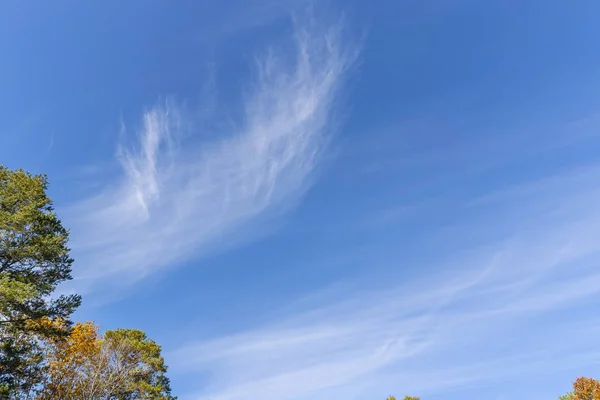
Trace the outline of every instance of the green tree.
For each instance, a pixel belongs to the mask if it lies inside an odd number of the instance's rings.
[[[126,384],[122,393],[123,399],[135,399],[139,398],[150,399],[174,399],[171,395],[170,382],[166,375],[167,368],[161,353],[161,347],[152,340],[148,338],[143,331],[135,329],[121,329],[107,331],[104,336],[104,346],[114,359],[120,359],[119,363],[126,366],[127,371],[125,380]]]
[[[42,319],[69,321],[70,316],[81,300],[77,295],[50,297],[58,284],[71,279],[71,266],[73,262],[69,255],[68,234],[53,210],[52,200],[46,195],[47,179],[45,175],[33,175],[22,170],[12,170],[0,165],[0,396],[6,397],[15,396],[16,391],[22,393],[35,384],[39,371],[41,353],[38,337],[62,334],[54,325],[30,323]]]

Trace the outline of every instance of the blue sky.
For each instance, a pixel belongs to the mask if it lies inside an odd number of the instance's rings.
[[[413,393],[425,399],[552,399],[567,391],[576,375],[598,376],[600,365],[600,269],[600,158],[600,54],[598,48],[600,5],[595,1],[490,0],[352,1],[307,2],[298,0],[240,1],[110,1],[96,2],[56,1],[3,2],[0,6],[0,162],[49,175],[57,211],[71,230],[75,280],[60,290],[82,292],[85,301],[75,318],[99,322],[103,328],[138,327],[163,345],[175,392],[182,400],[376,399]]]

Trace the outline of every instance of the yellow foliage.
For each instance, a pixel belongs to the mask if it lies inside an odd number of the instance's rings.
[[[99,332],[99,327],[92,322],[78,323],[72,327],[68,336],[62,340],[54,340],[48,344],[47,354],[48,358],[48,368],[44,392],[39,396],[40,400],[56,398],[81,398],[88,388],[78,372],[85,369],[92,370],[92,366],[97,363],[97,358],[99,357],[102,343],[102,338]]]

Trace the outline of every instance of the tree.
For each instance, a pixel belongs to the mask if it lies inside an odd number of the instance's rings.
[[[6,397],[35,384],[41,350],[38,345],[38,337],[64,334],[53,325],[30,323],[42,319],[69,321],[70,316],[81,300],[78,295],[60,296],[51,300],[50,296],[60,283],[71,279],[71,266],[73,262],[69,255],[68,232],[54,213],[52,201],[47,195],[47,179],[45,175],[33,175],[22,170],[13,171],[0,165],[0,395]]]
[[[141,330],[119,329],[100,334],[98,326],[91,322],[76,324],[71,330],[69,336],[65,339],[52,340],[48,343],[46,356],[48,367],[46,378],[42,384],[42,389],[35,398],[39,400],[62,399],[101,399],[128,400],[139,399],[170,400],[175,398],[171,396],[170,382],[166,376],[167,368],[164,363],[160,346],[150,339]]]
[[[405,400],[420,400],[420,398],[416,397],[409,396],[405,396],[404,399]],[[395,400],[397,399],[393,396],[389,396],[386,400]]]
[[[591,378],[579,377],[574,381],[573,386],[573,400],[600,400],[600,381]]]
[[[573,388],[574,390],[562,396],[559,396],[558,400],[600,400],[600,381],[591,378],[579,377],[573,383]]]

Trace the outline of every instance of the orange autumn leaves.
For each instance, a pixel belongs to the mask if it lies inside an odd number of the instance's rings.
[[[580,377],[575,380],[573,384],[573,400],[600,400],[600,381],[590,378]]]
[[[39,399],[64,398],[87,398],[83,396],[94,391],[93,386],[98,385],[94,376],[99,375],[96,370],[97,360],[101,352],[102,340],[97,326],[92,323],[77,323],[71,330],[69,336],[63,340],[51,340],[46,350],[47,354],[48,366],[45,380],[44,391],[40,394]]]

